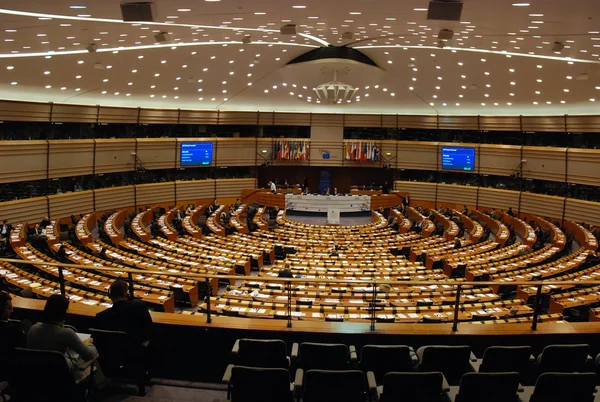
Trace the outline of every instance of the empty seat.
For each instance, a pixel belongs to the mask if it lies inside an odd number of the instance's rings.
[[[369,388],[373,392],[376,388],[377,400],[381,402],[394,402],[399,401],[422,402],[434,402],[447,401],[446,389],[449,389],[443,374],[439,372],[419,373],[401,372],[392,372],[385,375],[383,381],[383,385],[377,386],[373,382],[374,376],[369,379]]]
[[[416,351],[419,358],[419,371],[424,372],[442,372],[447,380],[452,385],[457,385],[464,373],[471,372],[470,359],[476,361],[476,357],[472,354],[469,346],[453,346],[434,345],[430,346],[423,346]]]
[[[313,369],[328,370],[342,370],[349,369],[351,362],[356,362],[357,358],[356,350],[354,346],[349,346],[342,344],[333,344],[304,342],[299,345],[296,343],[293,344],[291,357],[296,360],[297,366],[305,371]]]
[[[232,402],[293,402],[293,385],[290,380],[289,370],[281,368],[261,368],[241,366],[234,366],[231,371],[231,377],[229,382],[228,391],[229,397]]]
[[[560,372],[569,373],[590,371],[586,366],[591,363],[591,357],[588,357],[589,345],[585,344],[574,344],[572,345],[550,345],[544,348],[542,352],[537,359],[537,372],[540,374],[548,372]]]
[[[452,387],[449,394],[452,401],[461,402],[478,402],[482,401],[491,402],[520,402],[517,393],[519,386],[519,378],[520,376],[518,372],[506,372],[504,373],[468,373],[464,374],[458,387]]]
[[[289,368],[289,359],[287,355],[287,348],[286,343],[282,340],[267,340],[243,338],[236,340],[231,352],[234,356],[234,364],[242,366],[273,368]]]
[[[529,367],[535,360],[531,354],[531,346],[491,346],[486,349],[482,359],[477,359],[477,361],[471,361],[471,366],[475,372],[518,372],[522,379],[526,374]]]
[[[373,372],[378,385],[382,384],[384,376],[388,373],[393,372],[408,372],[415,371],[418,364],[418,359],[412,347],[407,346],[389,345],[366,345],[361,348],[359,367],[364,373]]]
[[[524,391],[521,396],[521,400],[525,402],[592,402],[595,398],[594,393],[598,376],[594,373],[566,373],[549,372],[540,375],[536,382],[535,387],[524,387]]]
[[[303,381],[296,377],[295,385],[298,392],[302,397],[303,402],[330,402],[334,401],[355,402],[365,402],[368,390],[365,375],[362,371],[354,370],[308,370],[305,375]]]

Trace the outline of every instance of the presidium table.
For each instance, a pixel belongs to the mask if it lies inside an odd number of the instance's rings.
[[[285,210],[303,212],[327,213],[327,224],[340,224],[340,213],[359,212],[367,212],[371,210],[371,196],[365,195],[340,195],[336,196],[326,195],[317,195],[285,194]]]

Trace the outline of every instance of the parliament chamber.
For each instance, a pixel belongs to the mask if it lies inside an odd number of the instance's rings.
[[[70,2],[23,0],[0,11],[0,265],[0,401],[255,401],[553,401],[600,401],[600,136],[597,7],[593,0],[512,2],[349,0],[345,2],[244,2],[240,0],[125,2]]]

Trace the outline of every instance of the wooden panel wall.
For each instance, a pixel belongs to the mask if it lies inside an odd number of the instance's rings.
[[[136,191],[135,197],[136,195],[137,206],[143,207],[159,203],[173,203],[175,199],[175,186],[174,182],[167,182],[165,183],[156,183],[136,185],[135,187]]]
[[[394,190],[399,192],[403,194],[408,193],[410,194],[411,200],[420,201],[428,201],[433,202],[436,198],[436,184],[434,183],[408,182],[402,181],[394,181]]]
[[[94,205],[93,203],[94,195],[93,191],[81,191],[83,192],[78,192],[63,194],[48,196],[48,200],[50,205],[50,218],[57,219],[73,215],[79,215],[94,212]]]
[[[597,150],[587,149],[581,149],[569,148],[567,156],[567,182],[572,183],[578,183],[598,186],[600,183],[600,171],[598,163],[600,160],[600,155]]]
[[[527,161],[523,165],[523,177],[546,180],[557,181],[564,181],[566,170],[566,148],[544,147],[531,147],[525,146],[523,149],[523,159]]]
[[[155,138],[151,139],[147,138],[137,139],[136,149],[137,155],[145,169],[168,169],[175,168],[178,151],[177,146],[177,140],[174,138]]]
[[[134,186],[123,186],[121,187],[117,187],[94,190],[96,211],[109,211],[116,210],[120,208],[126,208],[135,206]]]
[[[216,198],[228,198],[232,197],[239,198],[243,189],[256,188],[256,180],[253,178],[249,178],[247,179],[223,179],[217,180],[216,187]]]
[[[42,220],[42,218],[49,215],[48,210],[48,202],[47,197],[36,197],[38,198],[33,198],[21,200],[11,201],[0,203],[0,222],[5,219],[12,224],[23,222],[38,222]]]
[[[256,157],[256,139],[252,138],[225,138],[223,139],[218,139],[216,146],[216,163],[220,166],[254,166]]]
[[[0,170],[0,183],[4,183],[45,179],[47,178],[47,163],[48,145],[46,141],[38,141],[34,140],[30,141],[25,140],[23,141],[0,141],[0,158],[2,166]]]
[[[201,199],[214,199],[216,192],[216,184],[214,180],[199,180],[195,181],[177,181],[176,183],[177,199],[178,203],[182,200],[191,201]]]
[[[480,144],[479,149],[479,173],[484,174],[504,176],[509,176],[516,171],[520,163],[521,157],[521,146]]]
[[[439,184],[438,186],[437,195],[438,203],[442,203],[445,207],[449,207],[462,210],[464,204],[471,208],[475,207],[477,205],[478,187],[455,185]]]
[[[96,174],[104,173],[130,171],[134,170],[135,162],[135,157],[131,154],[136,151],[136,143],[135,139],[98,139],[96,142]]]
[[[544,217],[561,218],[564,204],[564,197],[559,197],[523,192],[521,195],[520,213],[536,215],[540,215]]]
[[[503,190],[480,187],[478,201],[478,208],[481,210],[492,210],[498,208],[498,209],[507,210],[510,206],[516,211],[518,210],[519,202],[519,192],[515,191]]]
[[[398,141],[397,147],[398,148],[396,168],[412,169],[433,170],[437,170],[438,154],[438,143],[429,142]]]
[[[81,175],[90,175],[94,173],[94,140],[49,140],[50,149],[49,158],[49,178],[80,176]]]
[[[600,203],[572,199],[568,198],[566,202],[565,211],[565,219],[574,221],[579,223],[583,222],[595,225],[600,225]]]

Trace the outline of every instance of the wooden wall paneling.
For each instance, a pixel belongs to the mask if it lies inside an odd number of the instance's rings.
[[[218,166],[254,166],[256,161],[256,140],[252,138],[222,138],[216,139],[217,145],[217,156],[216,158]]]
[[[258,119],[258,112],[229,111],[219,111],[219,124],[224,125],[257,125]]]
[[[259,113],[258,120],[258,125],[263,126],[273,126],[275,121],[275,112],[257,112]]]
[[[176,165],[176,155],[178,155],[177,144],[177,140],[174,138],[137,138],[137,155],[145,169],[173,169]]]
[[[90,175],[94,173],[94,140],[49,140],[50,149],[49,158],[49,178],[70,177],[84,175]]]
[[[135,166],[135,156],[131,153],[136,151],[136,139],[96,139],[96,164],[95,168],[96,174],[100,174],[114,172],[133,171]]]
[[[534,147],[524,146],[522,155],[523,159],[527,161],[523,165],[523,177],[530,178],[562,182],[565,180],[566,154],[566,148],[544,147]]]
[[[439,156],[438,155],[438,143],[434,142],[398,141],[398,161],[397,166],[398,168],[411,169],[436,170]]]
[[[522,126],[522,131],[547,132],[565,132],[565,116],[521,116]]]
[[[566,120],[567,122],[567,132],[596,133],[600,133],[600,116],[596,115],[596,116],[567,116]]]
[[[43,122],[49,122],[52,105],[49,103],[23,102],[2,100],[0,103],[0,120],[5,121]]]
[[[345,114],[344,117],[344,127],[356,127],[360,128],[367,127],[377,127],[377,128],[382,126],[382,116],[375,114]]]
[[[139,108],[115,107],[107,107],[103,106],[99,108],[98,117],[98,123],[104,123],[137,124],[138,122]]]
[[[218,124],[219,118],[219,112],[214,110],[209,110],[205,111],[199,110],[180,110],[179,121],[180,124],[199,124],[214,125]]]
[[[470,208],[474,208],[477,204],[477,195],[478,187],[472,186],[453,185],[445,184],[438,184],[437,193],[437,204],[440,204],[447,208],[450,207],[458,210],[462,210],[464,205]]]
[[[413,128],[434,129],[438,129],[438,119],[436,115],[423,116],[405,115],[397,115],[397,128]]]
[[[311,126],[311,117],[310,113],[287,113],[284,112],[272,114],[271,118],[273,122],[272,124],[276,126]]]
[[[51,120],[53,122],[67,122],[90,123],[96,123],[98,114],[98,107],[96,106],[77,105],[59,104],[54,104],[52,109]]]
[[[139,111],[139,124],[176,124],[180,123],[179,119],[180,115],[179,110],[175,109],[149,109],[141,108]]]
[[[200,138],[190,138],[184,137],[186,138],[176,138],[176,147],[175,151],[176,157],[176,167],[181,169],[181,155],[180,148],[182,142],[213,142],[213,165],[218,165],[220,163],[217,158],[218,154],[218,146],[217,142],[215,138],[210,138],[206,137]],[[191,166],[187,166],[188,168],[192,168]]]
[[[25,222],[34,223],[40,222],[44,217],[48,215],[48,210],[47,197],[36,197],[27,199],[11,201],[0,203],[0,222],[5,219],[13,225],[17,223]]]
[[[600,160],[600,150],[590,149],[568,148],[567,167],[567,171],[568,173],[567,182],[572,183],[584,184],[597,186],[600,185],[600,169],[598,169],[598,163]]]
[[[520,131],[521,129],[520,116],[479,116],[479,129],[483,131]]]
[[[16,141],[0,141],[0,159],[2,162],[2,167],[0,170],[0,183],[5,183],[44,179],[47,179],[47,149],[48,145],[46,141],[38,140],[20,140]]]
[[[93,191],[74,192],[72,193],[60,194],[48,196],[50,207],[50,218],[55,219],[66,218],[72,215],[79,215],[94,212],[93,197]]]
[[[192,181],[176,181],[177,191],[177,204],[181,203],[183,200],[188,201],[192,201],[202,199],[208,199],[213,200],[216,195],[216,187],[215,180],[196,180]]]
[[[175,182],[166,182],[162,183],[156,183],[136,185],[136,201],[138,207],[142,207],[160,204],[174,203],[175,197]]]
[[[478,116],[439,116],[439,129],[465,130],[478,130]]]
[[[385,128],[397,128],[398,126],[398,115],[394,114],[385,114],[381,116],[382,120],[382,127]]]
[[[521,160],[521,146],[503,145],[481,144],[479,147],[479,155],[478,159],[479,165],[479,173],[482,174],[508,176],[516,172]]]
[[[216,181],[216,199],[225,198],[240,198],[243,190],[257,187],[256,179],[252,178],[247,178],[245,179],[220,179]]]
[[[419,201],[423,201],[434,202],[436,193],[436,183],[411,182],[401,181],[394,181],[394,190],[399,192],[403,194],[409,193],[411,198],[411,205],[416,206]]]
[[[521,195],[521,200],[520,213],[529,214],[544,217],[542,218],[548,217],[559,220],[562,219],[564,201],[564,197],[549,196],[547,195],[524,192]],[[527,220],[531,220],[529,216]]]
[[[397,148],[397,141],[389,140],[381,141],[381,166],[389,164],[393,168],[397,168],[398,161]]]
[[[93,190],[95,195],[95,203],[96,211],[113,211],[122,208],[129,208],[135,206],[134,190],[134,186],[124,186],[120,187],[116,187]]]
[[[253,156],[255,161],[256,166],[260,166],[267,162],[270,163],[272,162],[275,163],[273,160],[273,144],[271,138],[255,138],[255,144],[253,147],[256,151]]]
[[[519,191],[505,190],[481,187],[479,188],[478,205],[478,209],[481,211],[489,211],[497,209],[507,210],[510,206],[516,212],[518,211],[519,201]]]
[[[310,166],[341,166],[346,165],[348,161],[344,161],[344,156],[343,141],[319,140],[311,140],[310,147]],[[329,152],[330,156],[330,159],[323,159],[322,155]]]
[[[311,126],[332,127],[344,127],[344,115],[340,114],[329,114],[313,113],[311,116]]]
[[[600,203],[568,198],[566,202],[565,209],[565,219],[574,221],[578,223],[584,222],[588,224],[596,225],[600,225]]]

